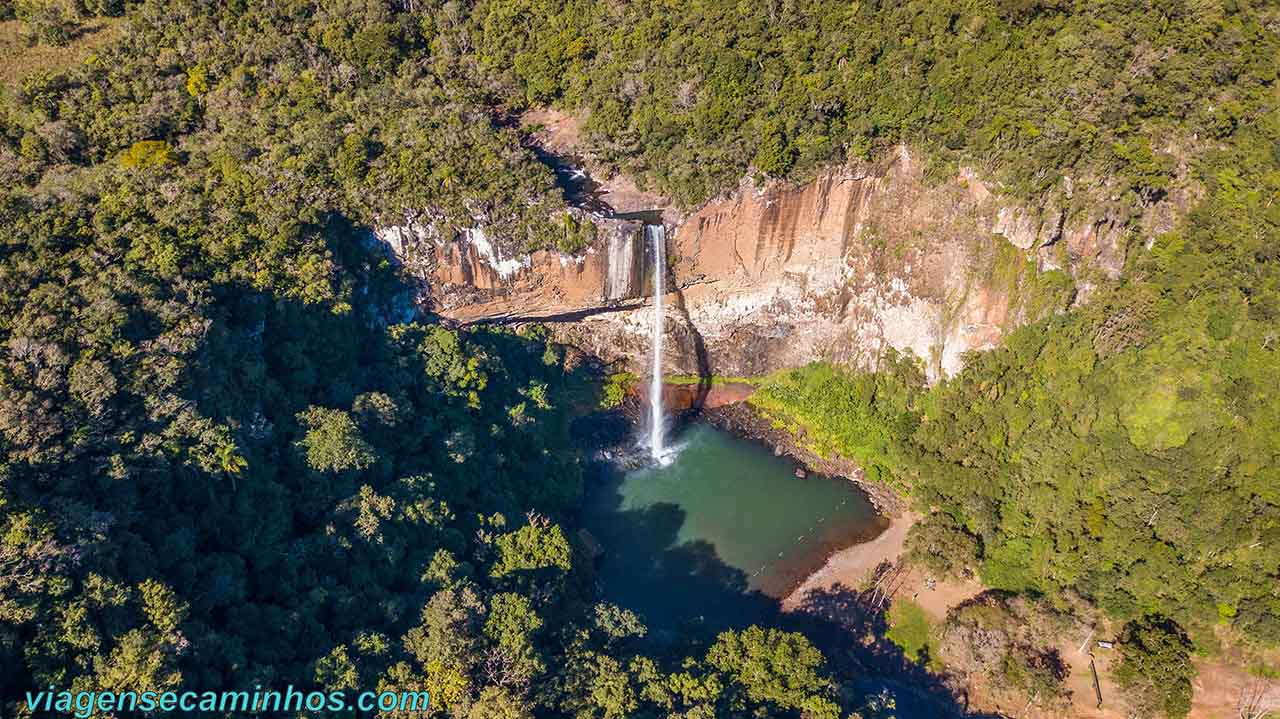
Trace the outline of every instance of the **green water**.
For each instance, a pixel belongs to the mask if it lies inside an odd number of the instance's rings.
[[[588,491],[585,524],[606,550],[598,563],[603,590],[609,600],[637,611],[651,627],[674,629],[696,624],[716,629],[762,621],[776,613],[777,601],[823,564],[831,552],[874,537],[887,525],[851,481],[812,476],[796,479],[794,464],[759,446],[705,425],[695,424],[673,441],[681,448],[673,463],[665,467],[650,467],[626,473],[614,472],[596,481]]]

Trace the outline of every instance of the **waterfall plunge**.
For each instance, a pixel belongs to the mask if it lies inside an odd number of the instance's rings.
[[[649,444],[650,454],[654,461],[662,465],[667,458],[664,442],[665,424],[662,397],[663,382],[662,375],[662,361],[664,330],[663,300],[666,269],[665,260],[665,227],[661,225],[646,225],[644,229],[645,236],[652,246],[654,260],[653,287],[652,358],[649,398],[650,402],[649,415]]]

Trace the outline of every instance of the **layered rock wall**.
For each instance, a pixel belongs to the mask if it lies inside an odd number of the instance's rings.
[[[752,375],[821,359],[872,367],[889,347],[921,357],[933,379],[958,371],[965,352],[992,348],[1008,330],[1053,306],[1063,306],[1100,275],[1116,275],[1121,265],[1123,224],[1107,216],[1067,218],[1052,208],[1029,208],[1004,200],[970,171],[936,186],[925,182],[919,164],[905,148],[880,166],[861,170],[834,168],[803,185],[743,183],[736,192],[711,202],[684,218],[668,234],[668,287],[674,288],[667,304],[668,372]],[[470,234],[449,244],[422,237],[417,244],[401,242],[398,254],[426,280],[434,311],[460,321],[548,321],[559,337],[597,355],[642,369],[650,342],[648,297],[653,268],[639,221],[596,220],[601,232],[595,247],[573,257],[542,251],[523,258],[501,258]]]

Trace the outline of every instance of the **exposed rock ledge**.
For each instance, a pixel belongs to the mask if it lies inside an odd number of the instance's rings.
[[[1116,276],[1123,262],[1123,224],[1105,215],[1066,219],[1055,209],[1013,206],[968,170],[937,186],[926,185],[919,164],[904,147],[890,160],[870,169],[834,168],[801,187],[777,182],[760,189],[746,181],[734,194],[709,202],[677,224],[668,235],[669,279],[667,367],[672,372],[752,375],[823,359],[871,367],[890,346],[923,358],[932,379],[959,371],[965,352],[991,348],[1013,327],[1032,318],[1029,296],[1050,271],[1061,272],[1056,287],[1085,295],[1098,275]],[[602,231],[596,246],[574,257],[544,251],[520,258],[500,258],[484,236],[471,233],[447,243],[399,227],[380,231],[411,271],[425,282],[433,311],[458,321],[550,322],[559,337],[603,358],[641,367],[650,345],[647,290],[653,269],[639,221],[596,220]]]

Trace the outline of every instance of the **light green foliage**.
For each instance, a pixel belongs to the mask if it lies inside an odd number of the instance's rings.
[[[452,396],[466,398],[470,407],[478,409],[480,393],[487,385],[488,377],[485,368],[487,357],[483,350],[466,345],[463,337],[456,331],[438,326],[428,327],[415,323],[392,328],[392,337],[407,347],[411,347],[422,367],[423,372],[437,382],[442,390]]]
[[[781,130],[776,126],[771,126],[765,130],[758,150],[752,162],[754,167],[765,174],[776,177],[786,176],[793,167],[798,153],[796,149],[788,143]]]
[[[526,525],[513,532],[499,536],[495,543],[498,550],[498,558],[491,571],[492,577],[501,578],[515,573],[549,569],[567,570],[571,567],[570,547],[559,525],[548,526],[540,522],[534,522]]]
[[[522,701],[513,696],[508,692],[497,686],[493,686],[483,689],[478,700],[468,711],[465,719],[533,719],[533,714]]]
[[[358,672],[355,665],[350,656],[346,645],[339,645],[328,654],[317,661],[315,671],[315,681],[329,691],[349,690],[357,688],[359,680]]]
[[[140,168],[170,165],[177,161],[174,151],[166,142],[158,140],[143,140],[134,143],[120,156],[120,163],[126,167]]]
[[[707,663],[726,677],[729,689],[728,706],[731,712],[737,708],[735,694],[742,691],[747,699],[783,710],[800,710],[805,716],[834,718],[838,716],[838,707],[829,698],[832,688],[830,681],[819,672],[823,661],[821,653],[799,634],[752,626],[740,632],[723,632],[707,653]]]
[[[922,381],[922,373],[911,359],[891,355],[885,359],[883,372],[875,374],[848,372],[828,364],[815,364],[799,369],[782,371],[760,382],[759,389],[748,399],[751,403],[783,424],[804,426],[808,443],[820,454],[836,453],[859,460],[872,481],[897,482],[904,460],[900,453],[906,440],[914,432],[917,416],[912,412],[913,394]]]
[[[979,241],[976,254],[977,265],[990,268],[988,276],[979,279],[992,289],[1006,294],[1010,299],[1010,311],[1006,317],[1004,330],[1012,330],[1016,325],[1043,319],[1053,313],[1065,311],[1076,295],[1074,282],[1068,273],[1055,269],[1041,272],[1034,257],[998,235]]]
[[[523,686],[546,669],[546,665],[538,655],[533,642],[533,635],[543,624],[526,597],[511,593],[500,593],[491,598],[490,609],[483,628],[484,635],[495,647],[496,662],[500,663],[499,671],[503,674],[505,683]]]
[[[152,633],[139,629],[133,629],[120,636],[117,644],[105,656],[101,655],[94,660],[93,675],[97,691],[125,692],[163,691],[176,688],[181,683],[182,675],[173,665],[173,653]]]
[[[1016,592],[1037,589],[1036,578],[1031,565],[1033,549],[1032,544],[1029,540],[1018,538],[997,545],[986,553],[979,570],[979,575],[986,586]]]
[[[148,579],[139,585],[139,589],[145,614],[152,625],[162,633],[167,634],[174,632],[185,619],[188,612],[188,605],[179,599],[171,588],[155,580]]]
[[[194,96],[200,96],[209,91],[208,72],[208,68],[198,64],[186,71],[187,80],[185,86],[189,95]]]
[[[366,469],[376,461],[377,457],[372,447],[363,439],[357,426],[348,413],[341,410],[313,406],[298,415],[298,420],[306,429],[305,435],[298,443],[305,451],[308,466],[317,471],[337,471]]]
[[[637,380],[635,375],[629,372],[612,373],[607,377],[603,385],[602,394],[599,400],[599,406],[604,409],[611,409],[620,406],[625,398],[628,387]]]

